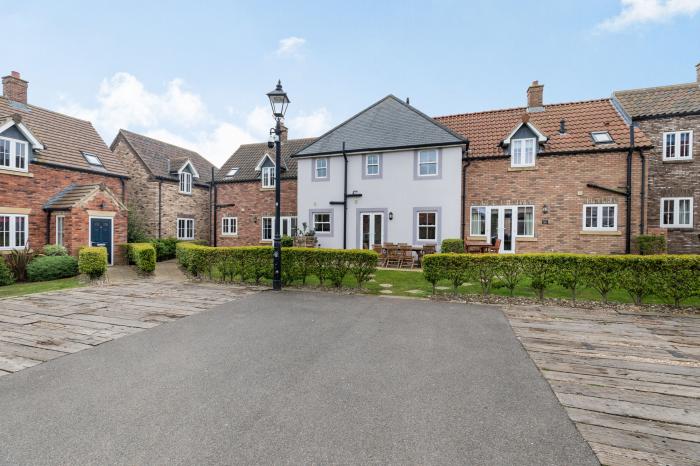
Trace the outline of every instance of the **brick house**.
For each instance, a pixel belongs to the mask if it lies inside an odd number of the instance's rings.
[[[645,184],[640,155],[651,143],[642,132],[637,131],[635,146],[630,150],[629,127],[610,99],[543,105],[543,85],[535,81],[527,90],[527,107],[436,117],[437,121],[469,139],[470,143],[463,170],[463,197],[462,230],[465,238],[479,242],[501,240],[501,252],[539,252],[624,253],[632,249],[632,236],[645,231],[643,189]]]
[[[47,244],[62,244],[74,255],[82,245],[103,245],[109,249],[109,263],[119,262],[123,259],[117,244],[125,243],[127,234],[126,183],[128,175],[122,163],[107,147],[90,122],[68,116],[28,104],[27,99],[28,82],[22,79],[18,72],[2,77],[3,95],[0,99],[0,253],[28,246],[37,251]]]
[[[696,81],[691,83],[613,92],[613,97],[631,122],[650,138],[654,147],[648,154],[648,223],[650,231],[662,232],[668,238],[668,248],[671,253],[700,253],[700,161],[694,145],[694,136],[700,134],[700,63],[696,67]]]
[[[214,244],[221,246],[232,246],[270,244],[274,236],[275,190],[274,168],[275,148],[268,148],[267,143],[242,144],[217,173],[214,194],[216,226],[214,230]],[[298,139],[288,139],[286,129],[281,135],[281,152],[283,164],[281,168],[281,235],[294,236],[301,225],[297,225],[297,161],[290,156],[312,142],[314,138]]]
[[[141,223],[147,235],[155,238],[174,237],[181,239],[193,239],[211,241],[210,196],[214,166],[198,153],[145,136],[121,129],[110,146],[115,155],[124,165],[130,176],[127,185],[127,193],[131,204],[139,213],[134,220]]]

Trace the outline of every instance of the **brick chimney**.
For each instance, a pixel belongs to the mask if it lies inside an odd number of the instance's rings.
[[[699,85],[700,83],[700,63],[699,63],[697,64],[696,65],[696,79],[697,81]]]
[[[25,104],[27,103],[27,94],[28,82],[20,78],[20,73],[16,71],[12,71],[11,74],[2,78],[3,90],[3,94],[7,99]]]
[[[543,106],[543,89],[544,85],[539,84],[536,79],[528,88],[527,93],[527,103],[528,111],[536,110],[541,110]]]
[[[282,142],[286,142],[288,138],[288,128],[282,122],[281,127],[280,141]]]

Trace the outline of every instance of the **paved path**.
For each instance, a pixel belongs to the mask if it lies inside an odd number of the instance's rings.
[[[536,306],[512,306],[505,311],[515,332],[538,366],[584,437],[604,464],[646,466],[658,464],[700,465],[700,317],[664,316],[650,316],[602,311]]]
[[[497,308],[413,300],[288,291],[258,293],[209,311],[0,378],[0,463],[7,464],[306,464],[310,463],[582,465],[598,463]]]

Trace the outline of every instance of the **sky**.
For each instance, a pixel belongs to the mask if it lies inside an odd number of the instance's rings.
[[[29,103],[92,121],[108,145],[121,127],[195,150],[219,167],[240,144],[266,140],[273,121],[266,95],[280,78],[291,101],[286,117],[290,138],[317,136],[390,93],[411,100],[411,104],[431,116],[524,106],[527,86],[535,79],[544,84],[544,104],[607,97],[615,90],[694,81],[696,63],[700,62],[700,0],[654,0],[350,1],[147,1],[2,0],[6,46],[2,55],[2,76],[16,69],[29,83]]]

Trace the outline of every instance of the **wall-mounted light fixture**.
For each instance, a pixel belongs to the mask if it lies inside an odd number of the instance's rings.
[[[542,212],[543,214],[547,214],[548,212],[548,207],[545,203],[542,208]]]
[[[105,203],[103,202],[101,202],[99,206],[102,211],[105,207]]]
[[[393,212],[389,212],[389,220],[393,220],[394,215]]]

